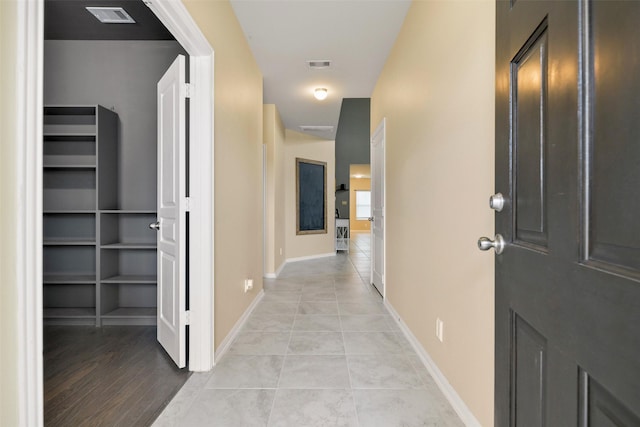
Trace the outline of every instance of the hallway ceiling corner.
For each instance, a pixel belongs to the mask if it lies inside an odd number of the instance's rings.
[[[340,111],[343,98],[369,98],[384,64],[400,30],[410,4],[411,0],[304,0],[230,0],[264,79],[264,104],[276,104],[286,128],[299,131],[300,126],[334,126],[331,132],[306,132],[312,135],[331,140],[335,138]],[[331,67],[319,69],[309,69],[309,60],[331,60]],[[314,88],[328,88],[328,98],[320,102],[313,97]]]

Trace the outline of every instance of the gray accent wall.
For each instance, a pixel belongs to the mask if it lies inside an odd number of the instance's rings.
[[[336,172],[336,188],[343,184],[345,188],[349,188],[349,170],[351,164],[370,164],[370,98],[345,98],[342,103],[337,130],[335,142]],[[349,216],[349,191],[336,191],[336,207],[340,213],[340,217],[345,218]],[[347,205],[342,205],[345,200]]]
[[[102,105],[115,111],[119,118],[119,140],[118,163],[119,174],[118,193],[118,208],[156,210],[156,172],[157,168],[156,131],[156,84],[179,53],[189,57],[176,41],[92,41],[46,40],[44,47],[44,105]]]

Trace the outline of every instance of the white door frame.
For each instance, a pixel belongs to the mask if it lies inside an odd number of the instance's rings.
[[[169,0],[147,0],[146,3],[189,54],[190,83],[192,90],[190,95],[189,128],[190,145],[189,162],[190,209],[189,214],[189,308],[190,314],[189,337],[189,360],[188,365],[190,371],[209,371],[214,365],[214,235],[214,153],[213,149],[214,133],[213,125],[214,109],[214,51],[181,1]]]
[[[19,320],[18,345],[18,413],[20,426],[43,426],[42,286],[42,142],[44,35],[44,0],[16,0],[17,77],[16,90],[16,133],[18,144],[14,161],[16,166],[15,184],[19,190],[18,213],[16,252],[16,270]],[[147,4],[190,55],[190,81],[192,88],[190,103],[190,236],[190,306],[189,371],[206,371],[212,369],[214,362],[214,270],[213,264],[214,238],[213,126],[214,108],[214,51],[182,3],[174,0],[146,0]]]
[[[383,251],[383,257],[382,262],[383,266],[382,281],[383,292],[382,293],[383,299],[387,300],[386,284],[386,271],[387,273],[386,258],[387,251],[386,244],[387,225],[386,216],[386,195],[387,197],[386,187],[386,117],[383,118],[372,135],[370,143],[372,143],[374,138],[381,133],[382,135],[382,147],[383,165],[382,172],[383,178],[381,183],[375,183],[378,185],[382,186],[383,192]],[[374,226],[372,222],[371,231],[371,245],[375,244],[373,236],[374,230]],[[373,272],[374,262],[372,259],[371,264],[371,279],[373,282]],[[373,181],[374,173],[372,169],[371,177]],[[372,163],[370,159],[370,164]]]

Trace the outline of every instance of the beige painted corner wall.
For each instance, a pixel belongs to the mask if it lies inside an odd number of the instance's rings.
[[[349,186],[350,194],[350,211],[349,216],[350,230],[355,231],[370,231],[371,222],[367,220],[358,220],[356,217],[356,191],[361,190],[371,190],[371,182],[370,178],[357,178],[351,177]]]
[[[266,193],[265,202],[265,275],[275,275],[286,260],[285,255],[285,204],[284,200],[285,192],[284,148],[285,136],[285,129],[276,106],[272,104],[264,105],[264,114],[263,118],[264,128],[264,134],[263,141],[266,148],[266,182],[265,189]]]
[[[0,1],[0,201],[0,234],[2,241],[0,250],[0,426],[19,426],[18,403],[19,387],[17,374],[19,361],[18,346],[18,297],[17,280],[15,267],[17,243],[17,193],[15,161],[18,144],[15,124],[16,120],[16,84],[17,79],[16,70],[17,53],[16,46],[16,1]]]
[[[236,17],[228,0],[205,1],[199,0],[183,0],[185,6],[214,49],[214,95],[214,120],[215,234],[214,250],[215,270],[215,348],[219,346],[241,316],[262,289],[263,265],[263,211],[262,178],[262,149],[263,127],[262,76]],[[243,288],[245,278],[251,278],[255,281],[253,290],[245,294]]]
[[[494,252],[480,252],[475,243],[480,236],[493,236],[494,215],[486,203],[494,188],[494,74],[495,2],[490,0],[446,1],[413,1],[402,29],[379,78],[372,97],[372,132],[386,116],[386,286],[388,302],[394,307],[481,424],[488,427],[493,425],[494,321]],[[444,321],[444,342],[438,342],[434,333],[437,316]]]
[[[325,255],[335,252],[335,195],[333,191],[335,187],[335,141],[321,139],[287,129],[285,133],[285,152],[284,159],[285,181],[285,222],[286,226],[285,233],[286,259],[292,259]],[[296,158],[327,162],[327,234],[296,235]]]

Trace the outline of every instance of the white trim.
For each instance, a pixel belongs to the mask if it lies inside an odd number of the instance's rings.
[[[267,207],[267,197],[268,199],[267,190],[267,145],[263,143],[262,148],[262,180],[263,186],[262,190],[263,217],[263,231],[262,235],[263,259],[263,271],[268,271],[267,261],[269,249],[267,246],[268,235],[267,226],[267,218],[268,214]],[[274,256],[275,259],[275,253]]]
[[[400,316],[386,298],[383,303],[389,313],[403,333],[414,349],[427,370],[462,421],[468,427],[482,427],[480,422],[478,421],[465,403],[448,381],[445,376],[424,348],[403,321]]]
[[[383,168],[382,172],[383,178],[381,185],[383,189],[383,254],[382,260],[383,266],[382,280],[383,294],[383,300],[386,300],[386,275],[387,267],[386,263],[387,257],[387,249],[386,245],[387,241],[386,236],[387,232],[386,209],[387,203],[386,180],[387,173],[386,150],[386,117],[383,117],[379,125],[378,125],[371,138],[370,143],[371,144],[378,133],[382,132],[382,146]],[[373,282],[373,261],[371,264],[370,277]],[[374,228],[372,224],[369,231],[373,240]]]
[[[321,254],[306,256],[291,258],[286,259],[285,264],[287,263],[303,261],[311,260],[328,257],[335,256],[336,256],[336,252],[333,252],[329,253]]]
[[[284,268],[288,263],[311,260],[328,257],[335,256],[338,254],[336,252],[327,253],[323,254],[307,256],[291,258],[285,260],[276,271],[275,273],[265,273],[263,277],[270,279],[276,279],[280,274]]]
[[[146,4],[163,23],[176,39],[189,54],[190,81],[191,89],[189,127],[190,125],[190,205],[189,260],[190,288],[189,309],[191,313],[191,324],[189,330],[189,371],[209,371],[214,365],[214,266],[212,261],[214,257],[214,154],[213,148],[214,134],[213,124],[214,110],[214,51],[187,10],[182,2],[173,0],[146,0]]]
[[[244,325],[254,310],[264,297],[264,290],[261,290],[256,297],[238,320],[228,334],[224,339],[219,346],[215,356],[215,361],[217,364],[226,353]]]
[[[265,278],[276,279],[280,274],[286,265],[287,263],[286,259],[285,261],[283,261],[279,267],[275,272],[276,273],[266,273],[264,276]]]
[[[16,253],[16,281],[18,296],[18,379],[19,395],[17,399],[19,426],[43,426],[42,291],[42,128],[44,18],[42,1],[16,1],[17,21],[16,104],[16,154],[17,220],[15,249]]]

